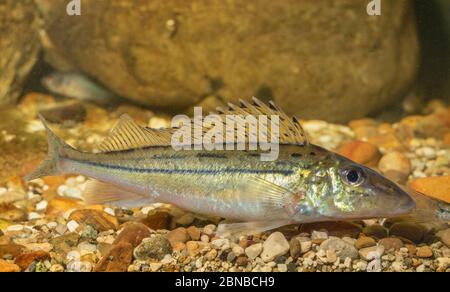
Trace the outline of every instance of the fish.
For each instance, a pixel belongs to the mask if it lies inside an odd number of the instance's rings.
[[[77,72],[61,72],[55,71],[43,77],[41,80],[42,85],[48,90],[53,93],[61,95],[65,97],[73,98],[88,101],[92,101],[103,104],[108,103],[115,98],[115,95],[89,78],[82,74]]]
[[[254,97],[251,102],[241,100],[239,105],[230,104],[228,110],[217,109],[222,116],[232,114],[278,116],[280,121],[279,157],[273,161],[263,161],[260,157],[264,150],[174,150],[171,144],[171,137],[178,128],[154,129],[139,126],[128,116],[124,115],[99,147],[101,153],[85,153],[71,147],[54,134],[42,117],[42,121],[47,131],[49,148],[47,158],[36,170],[25,177],[27,181],[46,176],[66,174],[80,174],[90,178],[83,193],[85,204],[100,204],[118,207],[138,207],[157,202],[171,204],[191,212],[224,218],[230,223],[219,224],[218,233],[222,235],[243,232],[253,233],[266,231],[287,225],[325,221],[335,221],[393,217],[408,213],[415,208],[415,202],[407,192],[379,173],[331,151],[310,143],[298,119],[289,117],[272,102],[267,105]]]

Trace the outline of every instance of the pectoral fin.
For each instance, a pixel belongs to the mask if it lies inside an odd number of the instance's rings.
[[[89,180],[83,192],[83,196],[84,200],[87,205],[108,205],[118,207],[129,207],[127,208],[138,206],[154,203],[154,202],[150,197],[135,193],[129,191],[110,184],[105,183],[95,180]]]

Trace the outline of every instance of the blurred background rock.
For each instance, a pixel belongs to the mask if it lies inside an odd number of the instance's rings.
[[[51,67],[57,70],[82,72],[119,96],[151,108],[176,113],[199,104],[210,108],[228,101],[236,102],[239,98],[248,99],[255,95],[263,100],[273,99],[290,114],[295,114],[306,119],[322,119],[335,122],[341,122],[378,113],[397,104],[407,95],[436,98],[449,96],[449,14],[443,12],[449,4],[446,0],[423,1],[395,0],[382,1],[382,16],[367,16],[366,11],[368,0],[335,0],[308,1],[289,0],[277,2],[267,0],[249,1],[236,0],[224,1],[219,0],[203,1],[85,0],[81,2],[83,16],[67,16],[65,6],[69,1],[35,0],[12,1],[1,0],[0,7],[3,11],[0,22],[2,39],[1,44],[0,104],[14,103],[26,82],[25,90],[35,90],[39,80]],[[42,58],[38,60],[37,34],[41,36]],[[34,70],[29,74],[34,63]]]

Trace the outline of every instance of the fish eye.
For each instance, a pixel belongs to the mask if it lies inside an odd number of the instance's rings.
[[[349,167],[351,168],[347,168],[342,171],[341,176],[344,182],[349,185],[355,186],[359,185],[364,181],[365,177],[363,170],[359,168],[355,167]]]

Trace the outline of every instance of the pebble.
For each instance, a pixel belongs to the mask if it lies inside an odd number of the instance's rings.
[[[170,243],[164,236],[160,235],[156,235],[149,238],[144,239],[134,250],[134,257],[140,260],[155,259],[159,260],[163,259],[165,255],[172,253],[172,247]]]
[[[277,267],[278,271],[281,272],[287,272],[288,270],[288,268],[286,264],[278,264]]]
[[[210,225],[206,225],[203,230],[203,233],[207,235],[213,235],[214,231],[215,233],[216,227],[216,226],[212,224],[208,224]]]
[[[293,237],[290,241],[290,254],[292,258],[297,259],[300,255],[302,250],[301,249],[300,241],[298,239],[294,238]]]
[[[417,257],[422,258],[428,258],[433,256],[433,252],[431,248],[428,246],[417,247],[416,253]]]
[[[190,238],[194,241],[196,241],[200,240],[201,234],[201,233],[200,229],[195,226],[191,226],[186,229],[188,234],[189,234]]]
[[[181,227],[178,228],[173,230],[169,232],[166,236],[167,239],[173,247],[178,243],[185,243],[190,240],[190,237],[186,229],[187,228]]]
[[[94,271],[99,272],[124,272],[128,270],[128,267],[131,263],[133,259],[133,246],[129,243],[124,242],[120,242],[119,244],[113,245],[109,251],[105,254],[95,266]],[[144,254],[139,253],[140,256]],[[167,243],[169,246],[171,244]]]
[[[364,248],[359,250],[359,254],[361,258],[367,261],[370,261],[374,259],[380,259],[384,252],[384,247],[380,245],[379,246],[375,246]]]
[[[20,272],[20,267],[18,265],[8,262],[4,260],[0,259],[0,272]]]
[[[418,192],[426,195],[433,198],[441,200],[447,203],[450,203],[450,174],[445,176],[437,176],[431,177],[419,178],[411,182],[410,185],[411,188]]]
[[[358,258],[358,252],[356,248],[351,244],[339,238],[335,237],[331,237],[320,244],[319,250],[323,250],[326,253],[327,250],[334,250],[336,254],[340,259],[344,261],[346,258],[350,258],[353,260]]]
[[[69,232],[73,232],[77,231],[77,230],[80,225],[74,220],[72,220],[67,223],[67,227],[69,231]]]
[[[329,237],[328,236],[327,232],[317,231],[313,231],[311,235],[311,239],[314,240],[325,240]]]
[[[450,248],[450,228],[443,230],[440,231],[436,234],[445,245]]]
[[[373,238],[365,236],[363,236],[359,238],[358,239],[354,244],[357,249],[359,249],[374,246],[376,245],[376,241]]]
[[[378,168],[385,176],[398,183],[405,183],[411,171],[411,165],[410,161],[406,156],[406,155],[401,152],[397,151],[393,151],[386,154],[382,157],[378,165]]]
[[[361,164],[368,166],[376,166],[381,157],[381,153],[379,151],[377,147],[372,144],[362,141],[356,140],[347,143],[343,145],[338,149],[338,153],[349,159]]]
[[[37,212],[45,211],[46,210],[48,206],[48,202],[45,200],[43,200],[38,203],[37,203],[35,208]]]
[[[261,253],[263,249],[263,247],[262,243],[258,243],[250,246],[245,249],[245,253],[250,260],[253,260],[258,257]]]
[[[378,244],[384,247],[386,251],[393,249],[393,250],[397,250],[403,247],[403,243],[399,238],[393,237],[387,237],[389,238],[384,238],[379,241]]]
[[[114,241],[113,244],[117,244],[121,242],[131,243],[134,248],[138,246],[142,241],[145,238],[150,237],[151,233],[149,228],[145,225],[142,223],[130,223],[132,224],[127,224],[119,234]]]
[[[289,250],[290,247],[288,242],[285,237],[281,232],[274,232],[267,238],[263,245],[263,250],[261,254],[261,258],[266,262],[269,262],[273,260],[278,256],[286,254]]]
[[[238,245],[234,245],[236,246],[233,246],[232,250],[235,255],[238,256],[243,255],[245,251],[244,250],[243,248]]]

